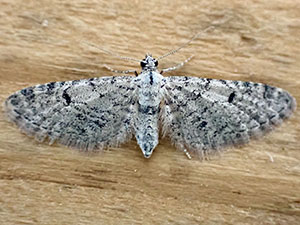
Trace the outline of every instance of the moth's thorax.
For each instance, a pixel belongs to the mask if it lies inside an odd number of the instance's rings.
[[[137,77],[138,83],[138,94],[139,104],[144,105],[153,106],[157,106],[160,104],[162,97],[162,87],[165,81],[164,82],[164,77],[156,71],[144,71]]]

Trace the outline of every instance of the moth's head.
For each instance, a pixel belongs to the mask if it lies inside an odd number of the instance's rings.
[[[151,54],[146,54],[144,59],[140,61],[140,64],[142,68],[142,70],[153,71],[157,70],[158,62],[155,58],[153,58]]]

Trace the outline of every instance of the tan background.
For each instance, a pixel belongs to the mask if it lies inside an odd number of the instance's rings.
[[[0,120],[0,224],[212,224],[295,224],[300,221],[300,114],[298,109],[292,118],[267,136],[244,147],[232,149],[208,161],[188,160],[184,154],[175,150],[169,140],[163,138],[150,160],[144,159],[135,140],[114,149],[98,154],[88,155],[57,145],[49,146],[45,143],[40,143],[20,133],[16,127],[6,121],[1,111]],[[0,0],[0,102],[4,101],[11,93],[27,86],[54,81],[70,80],[114,74],[102,68],[106,64],[116,69],[140,69],[136,63],[122,61],[84,44],[89,42],[122,55],[142,59],[147,51],[159,56],[189,40],[193,35],[211,25],[215,25],[215,29],[204,33],[186,48],[160,62],[161,67],[173,66],[193,54],[195,58],[184,67],[167,75],[182,75],[261,82],[287,89],[300,103],[300,3],[294,0],[263,1],[225,0],[218,1],[180,0],[127,1],[115,0],[110,1],[84,0],[64,1],[36,0]]]

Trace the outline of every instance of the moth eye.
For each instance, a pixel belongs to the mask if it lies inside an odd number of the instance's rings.
[[[141,61],[140,64],[143,69],[145,67],[147,63],[146,63],[143,61]]]
[[[155,67],[159,66],[158,65],[158,61],[156,59],[155,61]]]

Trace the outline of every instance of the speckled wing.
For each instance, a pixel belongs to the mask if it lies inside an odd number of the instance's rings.
[[[162,111],[163,127],[163,131],[164,135],[168,135],[178,148],[183,150],[186,149],[201,155],[214,151],[226,146],[237,145],[248,142],[251,137],[261,135],[272,129],[273,126],[281,123],[283,119],[288,118],[292,113],[296,107],[295,99],[287,92],[279,88],[269,86],[264,84],[248,82],[196,78],[192,77],[166,77],[165,94],[164,98],[165,103]]]
[[[132,107],[135,103],[134,94],[135,89],[131,84],[134,77],[110,77],[96,78],[63,82],[56,82],[30,87],[17,92],[9,97],[5,103],[5,111],[10,120],[14,122],[17,126],[27,134],[42,142],[47,136],[51,144],[56,141],[62,144],[84,150],[91,150],[97,148],[103,148],[109,146],[115,146],[127,140],[132,134]]]

